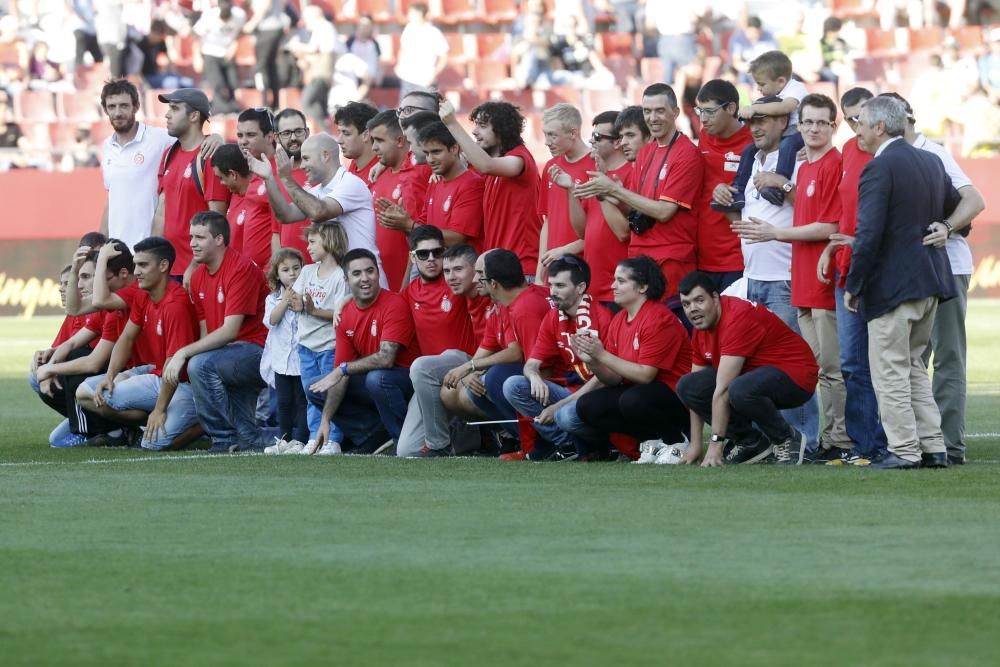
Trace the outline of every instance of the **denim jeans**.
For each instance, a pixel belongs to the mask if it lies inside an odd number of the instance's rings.
[[[349,376],[346,393],[334,417],[337,424],[350,444],[353,451],[370,453],[389,437],[398,441],[412,389],[407,368],[396,368],[371,371],[365,374]],[[322,407],[327,395],[309,392],[308,397],[313,404]]]
[[[490,420],[514,420],[517,416],[514,408],[505,397],[503,391],[504,384],[509,377],[523,374],[523,363],[510,363],[493,366],[487,370],[482,379],[486,389],[486,395],[482,397],[476,395],[467,389],[468,394],[474,405],[487,415]],[[515,422],[502,425],[504,430],[520,440],[518,426]]]
[[[845,415],[846,430],[859,454],[870,458],[886,451],[888,444],[882,425],[870,371],[867,322],[859,314],[848,311],[843,302],[844,289],[837,288],[835,292],[838,336],[840,344],[841,370],[844,380],[846,392]]]
[[[142,440],[143,449],[160,450],[169,448],[173,441],[190,427],[198,423],[190,383],[182,382],[177,387],[167,407],[164,427],[155,440]],[[106,398],[108,407],[119,412],[134,409],[152,413],[157,402],[162,383],[161,377],[147,373],[132,376],[122,382],[116,382],[114,392]]]
[[[277,425],[280,438],[288,440],[297,440],[304,443],[309,439],[310,435],[306,418],[306,407],[307,403],[300,376],[275,373],[275,388],[273,394],[276,400]]]
[[[297,345],[300,362],[300,371],[303,388],[309,400],[313,398],[308,388],[313,384],[333,371],[334,350],[316,352],[302,345]],[[309,433],[309,439],[315,439],[321,421],[322,409],[325,395],[319,395],[319,401],[307,400],[306,414]],[[335,424],[331,423],[330,439],[339,442],[343,442],[343,433]]]
[[[790,304],[790,281],[763,281],[747,279],[747,300],[765,305],[796,333],[801,334],[798,323],[798,309]],[[806,436],[807,442],[807,451],[815,452],[819,445],[819,397],[814,393],[812,397],[799,407],[781,410],[782,415],[788,423]]]
[[[533,426],[537,433],[548,442],[562,449],[573,449],[586,452],[585,442],[598,442],[602,439],[600,433],[582,421],[576,412],[576,401],[559,408],[555,416],[555,423],[551,424],[534,423]],[[514,375],[507,378],[503,386],[504,396],[517,412],[527,417],[537,417],[545,407],[532,397],[529,379],[522,375]],[[546,380],[550,403],[555,403],[572,394],[572,390]]]
[[[257,400],[264,383],[259,370],[263,347],[246,341],[236,341],[220,348],[195,355],[188,361],[188,372],[198,418],[214,445],[238,445],[242,447],[253,447],[264,444],[264,438],[257,432],[255,415]]]

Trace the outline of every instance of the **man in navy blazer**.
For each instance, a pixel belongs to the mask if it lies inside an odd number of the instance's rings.
[[[861,314],[868,323],[870,365],[879,408],[888,441],[889,455],[872,466],[884,468],[946,467],[947,459],[938,409],[935,403],[922,355],[928,344],[939,300],[955,297],[954,281],[945,249],[925,244],[924,237],[932,231],[949,232],[947,218],[961,200],[937,156],[910,146],[903,138],[907,120],[905,108],[897,98],[879,97],[865,103],[859,125],[860,143],[875,156],[862,172],[859,189],[858,222],[844,298],[847,309]]]

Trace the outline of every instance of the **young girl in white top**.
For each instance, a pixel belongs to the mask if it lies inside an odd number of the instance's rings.
[[[300,376],[300,365],[298,353],[298,319],[292,306],[299,299],[292,288],[302,269],[303,257],[298,250],[291,248],[282,248],[273,255],[267,278],[272,291],[265,299],[264,324],[269,330],[261,363],[261,373],[264,380],[274,387],[277,398],[277,413],[280,436],[282,440],[300,445],[308,440],[309,433],[306,418],[306,399]],[[268,447],[269,453],[276,453],[274,449]]]
[[[321,422],[324,395],[309,393],[308,387],[333,371],[335,337],[333,323],[334,308],[351,293],[340,263],[348,248],[347,234],[341,224],[334,222],[312,223],[304,231],[308,253],[315,263],[304,267],[293,288],[301,298],[297,305],[299,338],[298,351],[300,362],[302,385],[310,398],[306,412],[311,440],[301,453],[313,453],[315,437]],[[329,442],[316,454],[328,455],[341,453],[342,432],[332,424]]]

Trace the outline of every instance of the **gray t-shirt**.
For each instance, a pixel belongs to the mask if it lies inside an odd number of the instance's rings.
[[[321,278],[318,274],[319,264],[311,264],[303,267],[292,289],[300,295],[309,295],[317,308],[333,311],[335,307],[350,291],[343,272],[339,266],[328,275]],[[303,311],[298,313],[298,342],[315,353],[334,349],[334,328],[331,321],[320,319]]]

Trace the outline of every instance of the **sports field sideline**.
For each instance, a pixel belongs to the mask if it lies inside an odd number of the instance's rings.
[[[314,665],[867,665],[932,666],[997,665],[1000,638],[1000,302],[971,300],[969,317],[969,465],[944,471],[878,471],[854,468],[753,466],[715,470],[617,464],[535,464],[476,459],[409,461],[377,457],[209,457],[198,450],[159,455],[123,450],[51,450],[43,443],[56,417],[31,394],[24,379],[31,352],[51,341],[58,319],[0,320],[0,615],[0,665]]]

